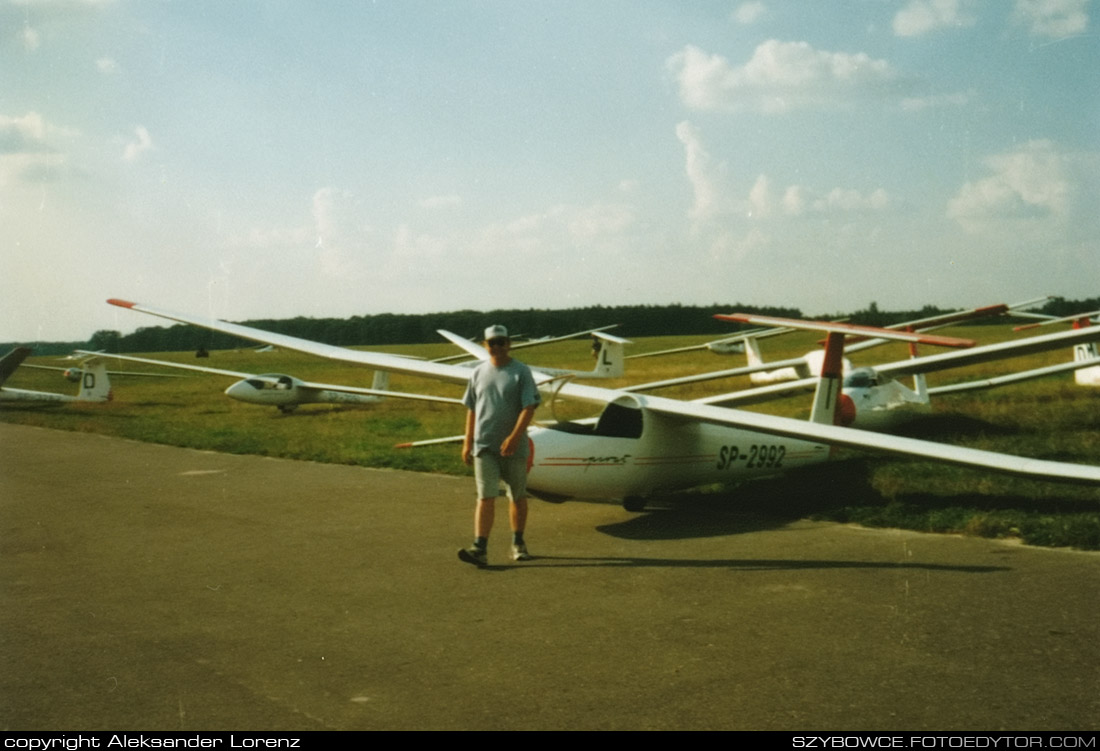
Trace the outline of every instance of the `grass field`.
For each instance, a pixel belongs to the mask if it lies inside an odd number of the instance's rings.
[[[232,379],[192,373],[183,378],[114,377],[114,400],[106,404],[33,405],[6,402],[0,410],[0,420],[208,450],[430,472],[466,474],[454,444],[399,451],[395,443],[461,433],[465,413],[459,407],[394,400],[368,406],[305,405],[291,414],[231,400],[221,393]],[[1030,544],[1100,550],[1100,489],[1031,481],[941,465],[844,451],[832,465],[733,487],[710,487],[662,501],[668,504],[735,504],[748,513],[796,518],[809,517],[913,529],[1021,539]],[[908,433],[922,438],[1046,459],[1096,465],[1100,447],[1100,390],[1076,386],[1069,374],[997,389],[944,397],[935,403],[933,416],[911,426]],[[366,369],[289,352],[247,351],[215,351],[202,365],[254,373],[286,373],[311,380],[369,386],[372,374]],[[627,378],[594,383],[611,387],[742,365],[744,358],[695,353],[627,361]],[[930,385],[973,379],[1067,360],[1068,350],[930,375]],[[585,369],[592,367],[586,339],[527,350],[519,355],[528,363]],[[20,368],[6,386],[76,394],[76,387],[54,372]],[[817,336],[794,334],[765,341],[762,348],[769,360],[793,356],[814,348]],[[692,398],[748,387],[748,378],[736,378],[661,391],[664,396]],[[395,374],[391,389],[461,396],[457,387]],[[980,340],[982,344],[1020,336],[1003,325],[939,331]],[[627,347],[630,354],[701,342],[706,337],[644,338]],[[808,414],[809,399],[802,396],[752,408],[764,412],[803,418]],[[855,365],[903,359],[907,352],[902,345],[889,345],[854,356]],[[455,353],[449,344],[377,348],[384,351],[429,358]],[[147,354],[156,359],[196,363],[193,353]],[[563,419],[586,416],[584,409],[562,404],[556,414]],[[137,369],[134,365],[111,362],[111,369]],[[49,358],[33,358],[28,362],[57,365]],[[539,419],[552,419],[548,409]]]

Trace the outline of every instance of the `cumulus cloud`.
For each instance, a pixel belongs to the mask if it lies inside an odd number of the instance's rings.
[[[56,145],[61,139],[72,139],[78,135],[76,131],[50,124],[39,113],[31,111],[21,116],[0,115],[0,182],[5,184],[13,180],[23,182],[37,183],[57,179],[67,172],[68,158]]]
[[[123,159],[129,162],[135,161],[139,156],[153,147],[151,136],[145,127],[141,126],[137,126],[134,131],[135,139],[127,144],[124,150]]]
[[[1086,8],[1088,0],[1017,0],[1013,14],[1013,22],[1027,28],[1032,35],[1057,38],[1084,33],[1088,26],[1089,19]]]
[[[1071,187],[1067,172],[1065,159],[1049,140],[1036,140],[1028,143],[1013,151],[989,157],[984,162],[993,174],[981,180],[965,183],[948,205],[947,215],[969,229],[976,229],[990,220],[1057,216],[1065,214],[1068,209]]]
[[[766,11],[764,2],[743,2],[736,8],[732,15],[733,20],[742,25],[749,25],[754,23],[760,19]]]
[[[909,4],[900,10],[893,19],[893,28],[895,35],[905,37],[918,36],[942,28],[972,26],[975,22],[974,16],[966,10],[964,0],[912,0]]]
[[[39,152],[48,150],[46,144],[46,124],[40,113],[30,112],[21,117],[12,117],[0,115],[0,153],[16,153]]]
[[[720,190],[714,178],[715,166],[702,142],[697,128],[689,122],[685,121],[678,124],[676,128],[676,135],[685,148],[685,168],[688,179],[692,186],[694,197],[694,201],[689,214],[694,220],[705,219],[716,214],[720,205]]]
[[[855,54],[817,50],[807,43],[769,40],[760,44],[745,65],[734,66],[725,58],[690,45],[668,59],[667,66],[677,79],[681,99],[688,108],[704,111],[728,111],[750,109],[775,114],[803,107],[836,105],[857,97],[875,95],[898,76],[886,61],[873,59],[864,53]]]
[[[800,186],[790,186],[786,190],[782,199],[782,209],[784,213],[790,216],[798,216],[802,214],[806,211],[807,199],[805,192]]]
[[[888,193],[881,188],[875,190],[868,194],[864,194],[857,190],[841,188],[834,188],[825,195],[813,202],[814,209],[823,212],[835,210],[848,212],[859,211],[874,211],[884,209],[889,203]]]
[[[461,197],[455,194],[449,194],[451,195],[432,196],[421,201],[420,206],[427,209],[433,209],[449,207],[461,205],[462,201]]]
[[[707,151],[697,127],[686,121],[677,126],[676,132],[685,149],[685,171],[692,186],[695,200],[687,216],[696,223],[696,229],[736,215],[755,220],[766,220],[777,216],[796,217],[811,213],[861,212],[882,210],[890,206],[889,194],[882,187],[866,193],[855,189],[838,187],[822,192],[801,185],[791,185],[777,191],[766,174],[760,174],[746,194],[735,190],[726,185],[723,166],[715,161]]]
[[[34,52],[41,46],[41,39],[39,33],[34,29],[28,26],[24,28],[21,34],[21,39],[24,49],[28,52]]]
[[[566,226],[571,237],[577,242],[590,242],[605,238],[620,236],[635,223],[635,213],[633,207],[625,204],[595,204],[597,205],[576,208],[571,211],[566,221]]]
[[[768,178],[764,175],[760,175],[749,193],[750,216],[757,218],[766,218],[772,214],[774,203]]]
[[[910,97],[901,99],[900,108],[905,111],[918,111],[950,107],[961,107],[967,105],[974,97],[974,91],[968,91],[922,97]]]
[[[532,261],[561,257],[563,253],[601,254],[625,252],[631,244],[631,232],[636,222],[637,212],[633,205],[622,203],[597,203],[589,205],[558,204],[542,211],[503,222],[495,222],[481,229],[469,243],[460,242],[472,255],[491,256],[503,253],[522,254]]]
[[[837,187],[822,194],[804,186],[792,185],[783,190],[781,197],[777,198],[767,175],[760,175],[749,192],[748,200],[749,216],[754,219],[765,219],[779,215],[795,217],[811,212],[818,213],[841,213],[879,211],[889,206],[889,195],[882,187],[867,193],[854,189]]]

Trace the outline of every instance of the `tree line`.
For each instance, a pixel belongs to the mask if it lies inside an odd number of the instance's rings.
[[[782,317],[804,318],[799,308],[716,303],[708,306],[668,305],[600,305],[560,310],[532,309],[465,310],[440,313],[362,315],[344,319],[303,317],[241,321],[245,326],[339,346],[369,346],[441,342],[437,329],[446,329],[477,340],[488,324],[503,323],[517,336],[534,337],[556,335],[619,323],[621,335],[634,337],[688,335],[730,336],[742,327],[713,319],[714,312],[743,312]],[[252,345],[241,338],[177,323],[171,326],[148,326],[125,335],[113,330],[97,330],[87,342],[39,342],[32,345],[38,355],[64,354],[78,348],[114,352],[152,352],[229,349]],[[849,313],[837,312],[808,316],[815,319],[845,319],[855,324],[881,326],[952,312],[929,304],[918,310],[884,311],[873,301],[866,308]],[[1100,309],[1100,297],[1075,301],[1055,298],[1034,311],[1058,317]],[[996,317],[972,322],[977,325],[1001,322]],[[0,346],[5,351],[26,341]]]

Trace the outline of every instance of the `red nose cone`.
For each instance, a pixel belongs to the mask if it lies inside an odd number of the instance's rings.
[[[837,424],[844,426],[849,426],[854,422],[856,415],[856,408],[854,402],[848,395],[842,393],[839,398],[838,410],[836,417]]]

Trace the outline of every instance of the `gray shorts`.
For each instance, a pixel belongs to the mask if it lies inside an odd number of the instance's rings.
[[[478,498],[495,498],[500,495],[500,484],[502,480],[507,485],[508,495],[512,500],[526,498],[527,458],[527,453],[504,457],[490,451],[483,451],[473,459]]]

